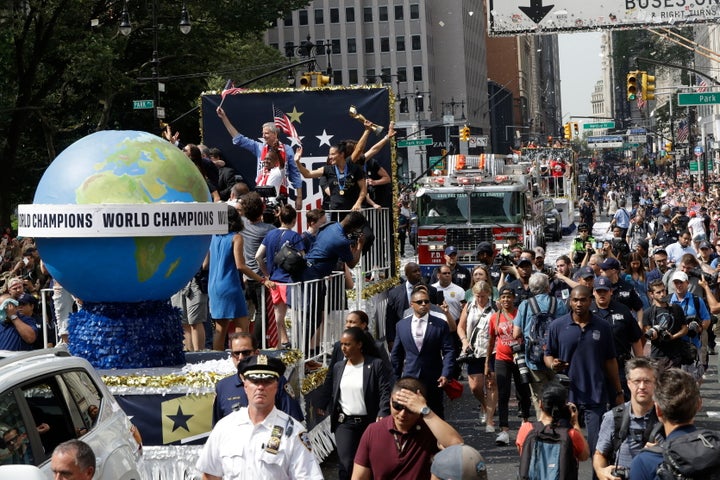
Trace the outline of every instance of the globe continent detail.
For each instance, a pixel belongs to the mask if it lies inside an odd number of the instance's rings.
[[[90,135],[74,143],[60,154],[46,170],[37,188],[34,204],[136,204],[186,202],[206,202],[211,200],[205,180],[193,163],[175,146],[152,134],[132,131],[102,131]],[[198,269],[208,249],[210,235],[104,238],[38,238],[37,242],[41,255],[53,277],[78,298],[91,302],[134,302],[166,299],[182,288]]]

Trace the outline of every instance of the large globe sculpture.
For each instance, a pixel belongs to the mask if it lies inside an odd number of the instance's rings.
[[[60,154],[47,169],[38,185],[34,199],[34,204],[137,204],[183,202],[207,202],[211,200],[207,186],[199,170],[178,148],[159,137],[148,133],[135,131],[102,131],[90,135],[74,143]],[[178,236],[99,238],[37,238],[38,248],[49,271],[57,281],[81,300],[92,302],[132,302],[167,299],[182,288],[197,271],[209,247],[210,235],[200,236]]]
[[[180,312],[171,306],[169,298],[182,289],[197,272],[208,250],[212,233],[227,233],[227,205],[213,204],[204,178],[197,167],[175,146],[152,134],[134,131],[102,131],[90,135],[74,143],[60,154],[47,169],[38,185],[33,205],[21,205],[18,210],[19,234],[35,237],[40,255],[54,279],[81,301],[82,307],[68,322],[70,353],[86,358],[97,368],[134,368],[169,366],[184,363]]]

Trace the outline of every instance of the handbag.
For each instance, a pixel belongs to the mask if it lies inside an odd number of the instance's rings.
[[[289,241],[285,241],[275,255],[273,259],[274,264],[286,272],[292,277],[299,275],[308,266],[305,259],[299,250],[292,246]],[[283,232],[279,240],[282,241]]]

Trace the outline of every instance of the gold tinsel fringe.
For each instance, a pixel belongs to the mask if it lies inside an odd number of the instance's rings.
[[[327,367],[307,375],[302,382],[301,390],[303,395],[306,395],[310,392],[324,383],[327,373],[328,369]]]

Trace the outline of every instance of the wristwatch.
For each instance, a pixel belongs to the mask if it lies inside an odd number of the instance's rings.
[[[420,414],[423,416],[425,416],[431,413],[431,409],[426,405],[420,410]]]

